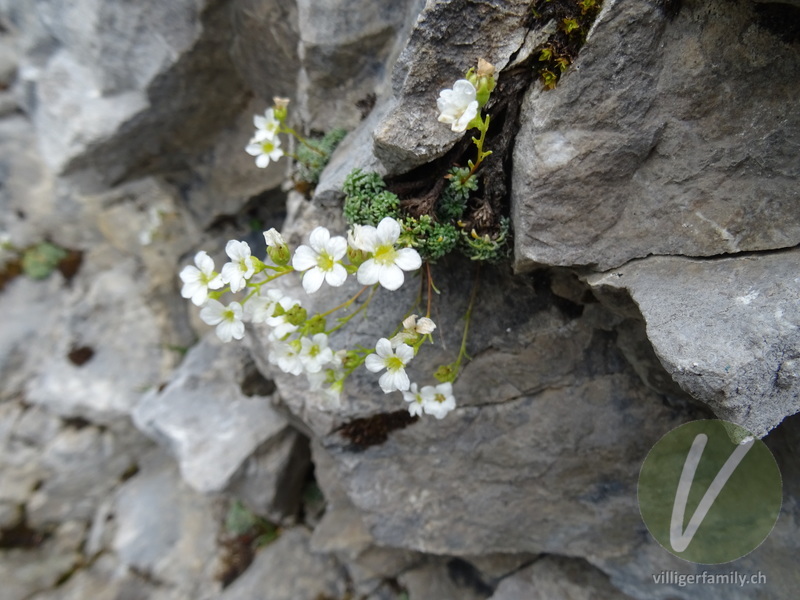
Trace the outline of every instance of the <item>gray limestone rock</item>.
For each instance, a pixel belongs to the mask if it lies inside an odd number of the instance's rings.
[[[170,457],[160,452],[147,455],[140,472],[122,485],[116,492],[109,526],[114,530],[112,548],[119,561],[130,569],[143,574],[155,582],[175,588],[186,597],[195,597],[215,590],[213,580],[219,566],[217,540],[220,518],[212,499],[197,493],[181,481]]]
[[[39,332],[26,349],[30,372],[24,390],[28,401],[68,417],[81,417],[107,422],[130,412],[145,389],[160,384],[162,369],[169,366],[175,353],[162,346],[162,332],[153,309],[144,301],[143,291],[136,278],[137,266],[133,259],[120,257],[111,247],[95,247],[96,254],[85,257],[80,277],[73,280],[71,288],[63,290],[59,307],[41,320]],[[116,259],[109,268],[103,269],[102,261]]]
[[[672,378],[693,397],[706,403],[718,417],[734,422],[762,437],[788,416],[800,411],[800,313],[797,300],[800,295],[800,279],[796,276],[800,252],[793,250],[738,258],[703,260],[674,257],[652,257],[588,279],[600,297],[612,302],[614,290],[627,290],[646,322],[648,335],[656,354]]]
[[[538,84],[531,87],[524,102],[514,153],[511,199],[515,233],[515,267],[520,271],[538,264],[591,266],[605,271],[635,258],[656,254],[702,256],[790,247],[800,243],[797,179],[800,173],[796,156],[800,118],[793,108],[799,90],[796,74],[800,68],[800,53],[759,20],[750,1],[685,3],[673,20],[655,3],[642,0],[608,1],[577,61],[554,90],[546,91]]]
[[[283,531],[278,539],[259,551],[253,563],[244,573],[219,595],[219,600],[249,600],[264,597],[267,589],[270,600],[290,600],[322,598],[328,597],[337,598],[343,597],[347,584],[342,567],[331,557],[313,552],[309,546],[310,533],[300,526]]]
[[[605,574],[582,560],[551,556],[547,556],[502,581],[489,600],[549,600],[557,598],[568,598],[572,600],[591,600],[597,598],[608,600],[626,600],[630,598],[612,585]]]
[[[57,171],[90,167],[104,174],[105,181],[116,181],[137,172],[174,167],[209,141],[211,135],[227,123],[243,105],[245,88],[235,71],[226,47],[232,37],[231,22],[224,3],[211,1],[112,3],[84,0],[74,3],[44,2],[12,8],[11,21],[22,25],[20,83],[28,89],[29,108],[40,131],[45,132],[47,142],[40,145],[47,161]]]
[[[249,360],[247,348],[240,344],[224,344],[211,334],[189,351],[183,363],[163,390],[151,392],[144,396],[133,412],[133,419],[139,428],[169,448],[179,462],[182,478],[199,492],[218,492],[229,486],[237,477],[258,511],[273,514],[292,514],[308,461],[297,447],[302,444],[297,432],[291,429],[286,420],[271,408],[271,396],[274,386],[257,373]]]

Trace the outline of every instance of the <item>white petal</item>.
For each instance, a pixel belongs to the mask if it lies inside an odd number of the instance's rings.
[[[395,380],[394,373],[388,371],[379,377],[379,384],[381,388],[384,393],[388,393],[396,391]]]
[[[307,271],[303,277],[302,282],[303,287],[307,294],[311,294],[319,290],[325,278],[324,272],[319,267],[314,267]]]
[[[194,305],[199,306],[203,306],[208,299],[208,287],[200,285],[195,292],[191,297],[191,301]]]
[[[391,264],[380,267],[379,278],[380,285],[391,291],[397,290],[403,285],[404,279],[403,271],[397,265]]]
[[[313,250],[309,246],[301,245],[296,250],[292,262],[292,266],[299,271],[304,271],[317,266],[318,253]]]
[[[383,359],[378,356],[374,354],[371,354],[366,357],[364,365],[371,372],[378,372],[384,369],[386,365]]]
[[[322,251],[325,247],[326,242],[330,239],[330,233],[326,227],[316,227],[311,233],[309,237],[310,246],[318,253]]]
[[[207,325],[216,325],[222,322],[225,308],[219,301],[213,299],[208,301],[207,305],[200,311],[200,317]]]
[[[270,155],[261,154],[256,157],[256,163],[257,167],[261,168],[265,168],[269,165],[270,161]]]
[[[394,219],[390,217],[384,217],[378,225],[377,229],[378,235],[382,243],[395,243],[400,236],[401,230],[399,223]]]
[[[371,285],[379,282],[381,271],[381,266],[377,264],[374,259],[369,259],[359,266],[357,273],[357,279],[360,284],[365,285]]]
[[[323,248],[332,256],[334,260],[341,260],[345,255],[347,251],[347,240],[343,237],[337,236],[329,239]]]
[[[397,255],[394,262],[400,268],[405,271],[412,271],[420,268],[422,263],[421,258],[417,251],[412,248],[403,248],[397,251]]]
[[[210,256],[204,251],[200,251],[194,256],[194,261],[198,268],[202,273],[206,275],[210,275],[214,270],[214,263]]]
[[[345,283],[347,276],[347,272],[343,265],[335,263],[332,269],[325,274],[325,280],[331,287],[339,287]]]
[[[182,281],[187,284],[192,283],[199,283],[200,278],[201,274],[200,270],[193,266],[187,265],[180,271],[179,276]]]
[[[235,240],[229,240],[226,245],[226,253],[232,261],[236,261],[251,255],[251,252],[249,246],[246,242]]]
[[[384,359],[390,357],[394,355],[391,345],[390,341],[386,338],[380,338],[376,344],[376,352],[378,356]]]
[[[245,149],[247,153],[253,156],[260,156],[262,151],[261,144],[255,141],[251,141],[246,147]]]
[[[395,352],[398,358],[402,360],[404,365],[408,363],[414,356],[414,351],[412,347],[406,344],[401,344],[397,347]]]

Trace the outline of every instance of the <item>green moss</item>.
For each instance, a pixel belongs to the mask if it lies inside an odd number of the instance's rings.
[[[333,152],[348,132],[340,127],[330,131],[321,138],[306,140],[306,144],[299,144],[297,148],[298,176],[299,180],[314,187],[319,181],[320,175],[328,163]]]
[[[400,205],[399,198],[394,193],[388,191],[382,178],[377,173],[365,173],[359,169],[354,169],[346,178],[343,187],[343,191],[346,195],[344,206],[344,218],[351,224],[355,224],[376,226],[384,218],[388,216],[396,219],[400,218]]]
[[[423,215],[418,218],[406,217],[401,221],[402,231],[400,240],[403,245],[414,247],[420,254],[423,259],[430,262],[434,262],[451,252],[456,246],[459,240],[459,231],[455,226],[447,222],[437,222],[429,215]]]
[[[534,51],[539,57],[534,69],[546,89],[554,89],[561,76],[575,60],[602,6],[602,0],[534,0],[532,7],[534,18],[541,23],[553,21],[557,23],[556,32],[549,37],[547,41]]]

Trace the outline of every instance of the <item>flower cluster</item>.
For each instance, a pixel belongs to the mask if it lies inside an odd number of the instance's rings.
[[[248,144],[245,149],[248,154],[255,157],[256,165],[260,168],[266,168],[270,163],[278,160],[285,154],[281,147],[281,141],[278,136],[281,126],[280,120],[276,117],[274,108],[269,108],[263,116],[258,115],[254,116],[255,133]],[[276,104],[279,99],[275,98]]]
[[[338,319],[336,325],[328,326],[327,317],[333,313],[351,306],[368,287],[395,290],[403,286],[406,272],[420,269],[422,261],[416,249],[400,246],[400,224],[388,216],[375,226],[354,226],[345,237],[332,235],[326,227],[317,227],[311,232],[307,244],[301,245],[292,253],[281,235],[274,229],[264,232],[268,255],[263,261],[252,255],[251,248],[245,241],[230,240],[224,248],[229,259],[217,272],[212,258],[203,250],[194,256],[194,265],[184,266],[179,275],[183,285],[180,294],[200,308],[200,318],[209,325],[214,326],[218,337],[225,342],[243,339],[247,322],[267,325],[270,344],[269,361],[286,373],[307,378],[312,389],[325,391],[332,397],[338,398],[347,377],[363,364],[368,371],[381,374],[378,383],[385,394],[397,391],[417,394],[417,386],[410,381],[405,369],[437,326],[429,317],[408,316],[391,336],[379,338],[374,348],[365,348],[333,350],[329,335],[367,308],[372,294],[360,308]],[[336,308],[323,313],[310,315],[300,302],[268,283],[293,272],[302,274],[302,287],[308,295],[318,292],[324,284],[334,287],[342,286],[352,274],[363,287],[360,292]],[[429,393],[428,389],[440,390],[426,385],[419,393],[424,400],[408,405],[412,415],[428,414],[441,418],[456,406],[451,388]],[[238,294],[236,299],[223,304],[221,298],[225,293]]]
[[[254,134],[245,148],[246,152],[255,158],[256,165],[260,168],[266,168],[271,162],[275,162],[285,155],[296,161],[297,171],[295,175],[297,182],[313,186],[318,183],[320,174],[327,164],[331,155],[346,134],[346,130],[337,128],[330,131],[321,138],[306,138],[287,125],[289,98],[274,97],[274,106],[267,109],[263,115],[255,115],[253,121],[255,128]],[[290,135],[297,142],[296,153],[283,150],[280,134]]]

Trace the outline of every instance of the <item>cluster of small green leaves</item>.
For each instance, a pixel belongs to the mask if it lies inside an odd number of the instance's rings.
[[[448,175],[449,183],[438,200],[436,210],[437,216],[444,221],[452,221],[456,222],[462,218],[466,210],[469,197],[471,192],[476,191],[478,187],[477,177],[471,173],[469,167],[452,167]]]
[[[60,247],[48,242],[43,242],[24,251],[21,261],[23,273],[33,279],[41,280],[47,278],[51,273],[57,269],[59,264],[67,255],[67,251]]]
[[[557,23],[557,29],[546,42],[533,51],[538,54],[538,64],[534,67],[546,89],[553,89],[561,76],[575,59],[586,38],[591,27],[602,7],[602,0],[534,0],[532,8],[534,17],[543,23],[553,21]]]
[[[448,184],[437,200],[434,215],[424,214],[416,218],[402,211],[398,197],[387,189],[384,180],[377,173],[366,173],[356,168],[346,178],[342,189],[345,194],[344,215],[348,223],[375,226],[385,217],[392,217],[400,222],[402,229],[400,244],[416,249],[424,260],[434,263],[457,248],[470,259],[484,261],[495,261],[507,255],[508,219],[501,219],[499,232],[491,236],[487,234],[480,236],[473,231],[466,231],[458,225],[465,214],[471,192],[476,191],[478,187],[477,179],[467,167],[453,167],[448,174]]]
[[[278,538],[280,533],[276,525],[256,515],[244,506],[244,504],[237,500],[231,504],[225,519],[225,528],[228,534],[236,537],[245,536],[249,537],[253,539],[253,544],[257,547],[265,546]]]
[[[329,161],[333,152],[348,132],[344,129],[336,128],[330,131],[320,138],[310,138],[298,145],[296,153],[298,165],[298,179],[313,186],[319,182],[320,175]]]
[[[399,197],[386,189],[386,185],[381,176],[375,173],[364,173],[359,169],[355,169],[346,177],[343,187],[343,191],[346,195],[344,207],[344,218],[351,224],[377,226],[384,217],[391,217],[401,221]]]
[[[494,262],[508,255],[509,249],[506,243],[508,236],[510,225],[510,220],[506,217],[500,217],[500,229],[495,235],[484,234],[482,237],[473,231],[468,232],[461,230],[461,245],[463,253],[468,256],[471,260]]]
[[[422,215],[418,218],[406,216],[399,220],[403,229],[399,242],[416,249],[425,260],[433,262],[445,256],[455,248],[460,238],[459,231],[452,223],[436,221],[429,215]]]

